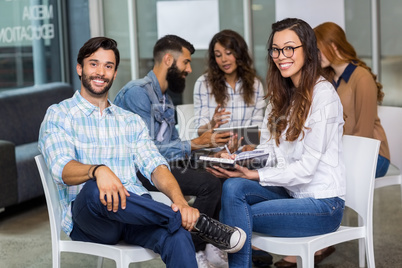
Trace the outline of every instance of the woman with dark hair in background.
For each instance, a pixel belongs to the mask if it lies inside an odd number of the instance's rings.
[[[208,52],[208,65],[206,73],[197,79],[194,89],[194,106],[196,121],[196,128],[199,135],[212,128],[223,127],[230,127],[256,125],[260,127],[263,119],[263,114],[266,104],[264,97],[265,93],[261,82],[257,77],[252,60],[249,54],[248,47],[242,36],[235,31],[226,29],[219,32],[214,36],[210,42]],[[264,251],[253,248],[253,261],[255,266],[260,267],[266,267],[272,264],[272,256]],[[252,150],[256,146],[245,145],[242,150]],[[237,144],[229,147],[232,151],[237,148]]]
[[[252,60],[249,54],[248,47],[244,39],[237,32],[230,30],[222,30],[213,37],[209,45],[208,54],[208,65],[206,73],[197,79],[194,89],[194,105],[196,120],[196,126],[199,135],[211,128],[222,126],[224,127],[233,126],[261,125],[263,118],[263,113],[266,106],[264,99],[264,92],[262,83],[257,77],[256,72],[252,65]]]
[[[372,73],[370,68],[361,60],[357,56],[356,52],[352,45],[347,41],[345,33],[341,27],[329,21],[318,26],[314,30],[316,35],[318,47],[321,52],[321,65],[324,70],[324,75],[328,80],[333,82],[343,105],[345,120],[345,134],[373,138],[381,141],[380,150],[377,163],[376,177],[381,177],[385,175],[388,169],[390,162],[390,154],[386,135],[377,113],[377,104],[381,104],[384,94],[382,90],[382,85],[376,81],[377,77]]]

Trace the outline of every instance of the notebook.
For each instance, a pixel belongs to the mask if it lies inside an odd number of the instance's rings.
[[[237,154],[235,159],[217,158],[216,157],[200,156],[199,159],[203,163],[204,167],[209,167],[218,166],[230,170],[235,170],[235,165],[237,164],[246,167],[250,169],[257,169],[261,168],[265,166],[268,160],[269,152],[265,150],[255,150],[251,151],[248,151]]]

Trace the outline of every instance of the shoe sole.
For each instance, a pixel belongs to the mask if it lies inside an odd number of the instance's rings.
[[[238,242],[233,248],[227,249],[221,249],[224,251],[228,253],[233,253],[237,252],[242,249],[243,246],[245,242],[247,237],[245,232],[241,229],[237,227],[233,227],[236,228],[240,233],[240,238]]]

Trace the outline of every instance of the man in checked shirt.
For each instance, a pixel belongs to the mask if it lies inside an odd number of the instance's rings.
[[[85,241],[108,244],[114,244],[122,240],[128,243],[149,248],[160,254],[167,267],[196,267],[195,250],[189,231],[194,232],[207,241],[228,252],[235,252],[241,249],[246,238],[243,230],[225,225],[204,215],[187,204],[175,179],[171,173],[165,158],[161,156],[148,134],[146,126],[139,116],[113,105],[108,99],[108,91],[116,76],[120,58],[116,41],[105,37],[96,37],[87,41],[80,50],[77,59],[77,72],[81,80],[81,88],[69,99],[49,107],[40,129],[39,146],[58,189],[61,207],[63,211],[62,229],[74,240]],[[154,201],[136,177],[137,170],[174,202],[171,207]]]

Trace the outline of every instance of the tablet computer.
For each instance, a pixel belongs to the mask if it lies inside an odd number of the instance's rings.
[[[216,128],[215,127],[214,132],[232,132],[233,134],[237,134],[239,138],[243,136],[243,139],[241,145],[253,145],[251,144],[258,145],[259,143],[259,134],[258,125],[252,125],[250,126],[240,126],[236,127],[220,128]]]

